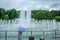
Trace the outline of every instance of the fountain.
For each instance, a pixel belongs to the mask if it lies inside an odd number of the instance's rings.
[[[15,19],[15,21],[14,20],[12,20],[12,24],[10,19],[8,23],[4,20],[3,21],[0,19],[0,30],[7,30],[8,31],[8,30],[12,30],[13,31],[13,30],[16,31],[19,26],[23,26],[26,29],[26,31],[56,30],[56,29],[60,29],[59,25],[60,25],[60,22],[57,22],[55,20],[40,20],[38,21],[32,18],[31,18],[31,11],[25,11],[25,10],[22,10],[20,11],[20,17],[19,18]],[[13,33],[12,32],[10,33],[8,32],[8,36],[11,36],[12,35],[12,36],[16,36],[16,40],[17,40],[18,37],[17,36],[18,33],[14,32]],[[23,34],[25,36],[28,35],[29,37],[30,33],[27,32]],[[34,33],[34,35],[37,33],[33,32]],[[13,39],[10,38],[11,40],[13,40]],[[39,32],[37,32],[39,34]],[[3,40],[3,38],[2,39]],[[0,33],[1,34],[1,33]],[[4,34],[4,33],[3,33]],[[12,34],[13,34],[13,35]],[[1,36],[1,35],[0,35]],[[39,36],[40,37],[40,36]],[[15,39],[14,40],[15,40]],[[38,40],[38,39],[37,40]]]
[[[5,21],[4,19],[3,22],[0,18],[0,30],[17,30],[18,25],[19,26],[23,26],[26,30],[30,29],[31,30],[35,30],[33,29],[38,30],[39,29],[40,30],[53,30],[57,28],[56,21],[55,20],[51,21],[53,20],[46,20],[38,21],[32,18],[31,17],[31,11],[29,11],[21,10],[20,13],[20,17],[15,20],[15,22],[13,19],[11,24],[10,21],[12,20],[9,20],[8,25]],[[43,28],[44,28],[45,29],[43,29]]]
[[[31,11],[29,11],[21,10],[20,15],[21,16],[14,21],[13,19],[11,24],[10,21],[12,20],[9,20],[8,25],[5,21],[5,20],[2,21],[1,19],[0,22],[1,20],[0,26],[1,27],[0,30],[17,30],[18,25],[19,26],[24,26],[22,27],[26,28],[30,27],[31,21]],[[2,24],[1,25],[1,23],[2,23]]]

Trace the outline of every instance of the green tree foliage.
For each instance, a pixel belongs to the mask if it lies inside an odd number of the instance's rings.
[[[60,16],[57,16],[55,17],[56,21],[60,21]]]
[[[20,11],[16,10],[17,9],[12,9],[6,10],[2,8],[0,8],[0,19],[6,20],[11,19],[11,20],[14,19],[18,18]]]
[[[4,15],[4,19],[7,20],[9,20],[9,16],[8,15]]]
[[[60,10],[51,10],[50,13],[51,13],[55,16],[54,17],[56,16],[60,16]]]
[[[2,17],[2,20],[5,14],[6,14],[6,10],[2,8],[0,8],[0,20]]]
[[[19,13],[20,12],[15,9],[10,9],[12,10],[8,10],[7,12],[9,16],[10,19],[14,19],[18,17]]]
[[[36,19],[37,20],[42,20],[45,19],[43,20],[49,19],[50,20],[54,18],[53,13],[52,15],[49,11],[43,10],[33,10],[32,13],[32,18]]]

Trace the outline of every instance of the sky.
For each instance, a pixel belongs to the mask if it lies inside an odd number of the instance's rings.
[[[60,9],[60,0],[0,0],[0,8],[11,9],[13,8],[23,10],[35,10],[42,9],[47,10],[56,9]]]

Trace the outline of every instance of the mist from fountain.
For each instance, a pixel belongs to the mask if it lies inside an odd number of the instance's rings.
[[[0,30],[18,30],[16,29],[20,26],[22,26],[27,30],[53,30],[57,29],[57,25],[59,28],[60,22],[59,23],[54,20],[40,20],[38,21],[32,18],[31,17],[31,11],[29,11],[21,10],[20,13],[20,17],[16,19],[14,20],[16,21],[12,20],[12,24],[10,19],[7,24],[7,21],[3,20],[3,22],[0,18]]]

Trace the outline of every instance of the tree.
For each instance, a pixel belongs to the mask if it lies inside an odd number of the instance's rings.
[[[19,12],[21,12],[16,10],[16,9],[10,9],[12,10],[7,10],[8,16],[9,14],[9,19],[14,19],[18,17],[19,16]]]
[[[5,14],[6,14],[6,10],[2,8],[0,8],[0,20],[2,17],[2,20]]]
[[[6,20],[11,19],[11,20],[14,19],[18,18],[19,16],[20,11],[15,9],[12,9],[6,10],[2,8],[0,8],[0,19]]]
[[[60,21],[60,16],[57,16],[55,17],[56,21]]]
[[[41,19],[45,20],[49,19],[49,20],[53,19],[53,13],[52,15],[49,11],[43,10],[36,10],[34,11],[33,9],[32,14],[32,18],[36,19],[37,20],[43,20]]]
[[[4,18],[4,20],[9,20],[9,16],[7,15],[5,15]]]

